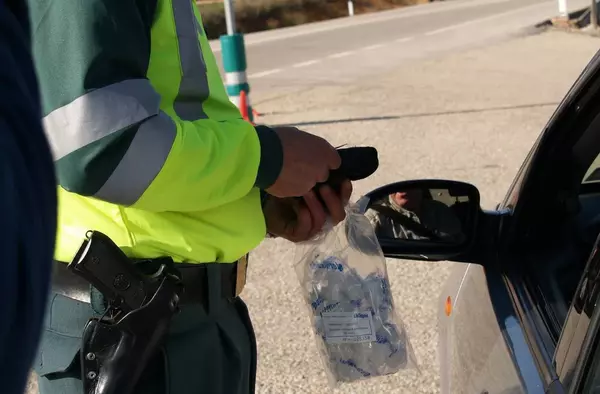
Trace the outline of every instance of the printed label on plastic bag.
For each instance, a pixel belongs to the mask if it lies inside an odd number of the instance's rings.
[[[325,341],[332,344],[339,343],[351,343],[374,342],[376,338],[373,321],[371,314],[364,312],[324,312],[321,314],[325,332]]]

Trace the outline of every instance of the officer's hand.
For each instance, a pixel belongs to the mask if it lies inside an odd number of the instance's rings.
[[[271,195],[278,197],[290,197],[303,196],[311,190],[317,183],[324,182],[328,179],[330,170],[339,168],[341,161],[339,154],[325,139],[300,130],[294,127],[273,128],[281,140],[283,151],[283,165],[280,175],[273,185],[265,191]]]
[[[327,218],[329,212],[331,221],[335,225],[344,220],[346,215],[344,207],[348,202],[352,193],[352,185],[349,180],[342,183],[340,195],[336,194],[332,188],[326,185],[321,186],[318,191],[325,204],[324,208],[312,189],[301,198],[279,198],[271,196],[267,199],[263,208],[268,232],[293,242],[302,242],[312,238],[320,232]]]

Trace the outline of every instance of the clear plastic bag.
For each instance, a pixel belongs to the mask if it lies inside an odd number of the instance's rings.
[[[385,259],[372,226],[355,204],[346,207],[347,218],[335,227],[328,226],[314,239],[297,245],[295,268],[308,309],[320,356],[328,376],[330,387],[334,388],[343,382],[351,382],[395,373],[399,371],[418,367],[404,324],[396,313],[389,283]]]

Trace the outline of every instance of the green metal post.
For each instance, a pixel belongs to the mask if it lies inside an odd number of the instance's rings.
[[[220,37],[222,57],[225,74],[225,82],[227,93],[231,101],[241,110],[240,95],[242,91],[246,91],[247,103],[247,110],[250,121],[254,121],[249,96],[250,88],[247,79],[247,75],[246,71],[247,67],[245,52],[243,35],[236,33],[232,35],[224,35]]]
[[[225,75],[225,82],[227,93],[231,101],[242,111],[240,99],[240,92],[246,91],[246,108],[249,120],[253,122],[253,112],[250,103],[250,88],[247,79],[247,75],[246,71],[247,67],[243,34],[236,33],[233,0],[225,0],[225,12],[227,28],[227,35],[220,36],[222,58]]]

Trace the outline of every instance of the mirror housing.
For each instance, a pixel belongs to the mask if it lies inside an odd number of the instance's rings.
[[[424,179],[398,182],[383,186],[372,191],[359,199],[357,203],[361,212],[365,214],[374,227],[383,252],[386,257],[415,260],[437,261],[442,260],[464,261],[476,242],[479,223],[483,213],[480,206],[480,194],[477,188],[471,184],[457,181],[433,179]]]

